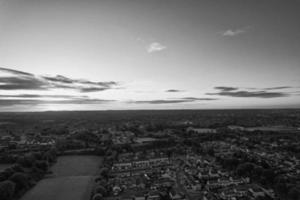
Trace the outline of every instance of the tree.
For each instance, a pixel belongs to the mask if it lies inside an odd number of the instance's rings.
[[[100,175],[107,179],[108,178],[109,170],[109,169],[105,167],[101,169]]]
[[[94,195],[92,199],[95,200],[102,200],[103,198],[102,194],[98,193]]]
[[[0,199],[3,200],[11,200],[14,194],[15,190],[15,183],[14,183],[11,181],[2,181],[4,182],[0,182]]]
[[[255,165],[252,163],[245,163],[238,165],[238,166],[236,170],[237,174],[241,176],[251,176],[252,174],[253,169],[254,171]]]
[[[287,181],[284,177],[280,176],[278,176],[277,178],[276,176],[275,183],[276,181],[275,188],[276,193],[283,197],[287,196],[288,190]]]
[[[214,156],[215,152],[213,148],[211,148],[213,147],[209,148],[207,152],[209,154],[207,155]]]
[[[18,164],[19,164],[23,167],[27,168],[31,168],[36,160],[35,156],[32,154],[27,154],[23,156],[18,158],[17,163]]]
[[[269,184],[273,184],[275,176],[275,174],[274,170],[270,169],[266,169],[264,170],[263,171],[262,175],[266,180],[268,185]]]
[[[54,153],[52,153],[49,151],[48,151],[44,153],[43,158],[45,160],[49,162],[50,163],[54,162],[56,158],[53,154]]]
[[[41,152],[34,152],[33,155],[37,160],[42,160],[42,156],[43,156]]]
[[[1,176],[0,180],[4,180],[2,181],[6,180],[15,173],[14,169],[10,167],[10,168],[5,169],[3,172],[1,172],[0,178]]]
[[[24,172],[24,170],[21,165],[17,164],[16,164],[11,167],[15,172]]]
[[[42,171],[47,171],[49,166],[48,167],[48,162],[46,161],[37,161],[35,164],[35,166],[39,169],[44,170]]]
[[[105,188],[103,186],[99,185],[97,185],[94,191],[95,195],[97,193],[102,194],[102,196],[105,196],[107,192]]]
[[[98,185],[100,185],[104,187],[107,185],[107,182],[104,180],[102,176],[100,176],[96,178],[95,181]]]
[[[236,168],[239,164],[239,160],[235,158],[225,158],[217,157],[218,161],[221,163],[224,168],[231,169],[231,170]]]
[[[289,199],[292,200],[299,200],[300,198],[300,186],[296,186],[294,187],[293,187],[289,190],[288,195]]]
[[[29,183],[27,175],[25,173],[17,172],[13,174],[9,179],[11,181],[15,183],[16,185],[15,189],[17,193],[19,191],[20,191],[24,189],[26,190],[29,186]]]

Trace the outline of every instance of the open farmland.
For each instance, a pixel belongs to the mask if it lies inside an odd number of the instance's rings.
[[[42,180],[31,190],[25,194],[21,200],[64,200],[68,199],[77,200],[85,200],[89,199],[90,191],[91,191],[92,181],[102,161],[101,157],[93,156],[63,156],[59,157],[57,162],[52,168],[53,173],[53,177]]]

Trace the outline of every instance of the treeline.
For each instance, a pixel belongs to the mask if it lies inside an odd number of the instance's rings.
[[[112,192],[112,183],[108,180],[113,177],[111,175],[111,170],[113,163],[117,158],[119,153],[117,152],[119,151],[114,148],[116,147],[108,147],[104,156],[103,164],[100,168],[97,178],[96,177],[95,182],[93,190],[91,194],[91,199],[94,200],[101,200],[105,197],[109,196]]]
[[[4,152],[0,154],[0,164],[8,164],[15,163],[18,158],[18,156],[13,154],[10,154],[6,152]]]
[[[250,177],[251,181],[259,183],[265,186],[273,188],[275,192],[281,199],[286,200],[300,200],[300,193],[299,180],[294,179],[292,178],[288,178],[280,173],[279,171],[272,167],[268,165],[266,161],[262,160],[258,160],[250,157],[246,154],[241,152],[237,152],[231,157],[216,157],[218,162],[225,168],[234,171],[236,175],[243,177]]]
[[[41,180],[48,171],[49,167],[56,161],[57,154],[56,149],[53,148],[46,151],[40,152],[28,153],[24,155],[19,157],[14,165],[0,173],[0,200],[10,200],[15,199],[20,197],[28,190],[35,185],[37,181]]]

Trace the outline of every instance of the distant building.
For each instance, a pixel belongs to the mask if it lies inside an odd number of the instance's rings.
[[[217,130],[216,129],[206,128],[196,128],[190,127],[186,129],[187,132],[200,133],[217,133]]]

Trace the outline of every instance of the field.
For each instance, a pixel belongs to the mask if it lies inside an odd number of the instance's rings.
[[[39,182],[35,187],[25,194],[21,200],[64,200],[68,199],[77,200],[88,200],[91,190],[92,183],[94,176],[99,168],[102,161],[101,157],[93,156],[63,156],[59,157],[57,162],[52,168],[53,173],[53,177],[44,179]]]
[[[101,160],[96,156],[86,156],[82,155],[84,156],[64,156],[58,157],[58,161],[57,162],[52,168],[53,173],[56,177],[73,176],[90,176],[95,175],[96,171],[100,168],[99,167]]]

